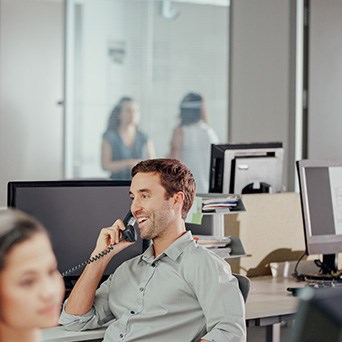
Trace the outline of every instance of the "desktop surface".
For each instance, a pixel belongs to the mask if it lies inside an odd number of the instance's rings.
[[[273,323],[278,323],[285,319],[285,320],[290,319],[295,314],[298,302],[298,299],[290,294],[287,290],[288,287],[295,287],[304,286],[304,283],[299,282],[292,278],[285,278],[281,277],[277,278],[273,278],[269,276],[262,277],[251,278],[251,286],[248,298],[246,304],[246,316],[247,326],[255,326],[257,325],[264,326],[268,325],[271,320]],[[258,319],[258,323],[254,321]]]

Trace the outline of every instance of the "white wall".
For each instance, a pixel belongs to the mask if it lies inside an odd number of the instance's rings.
[[[63,1],[18,0],[0,0],[1,9],[0,16],[0,162],[0,206],[6,206],[7,182],[11,180],[51,179],[62,178],[63,128],[62,107],[57,105],[58,101],[62,99],[63,57]]]
[[[295,62],[293,55],[295,44],[293,33],[295,18],[291,5],[292,0],[260,0],[256,1],[242,0],[231,0],[231,45],[230,116],[230,141],[235,143],[246,142],[258,142],[281,141],[285,148],[285,165],[289,165],[285,172],[285,184],[290,183],[290,190],[293,189],[294,166],[293,157],[293,143],[294,125],[293,121],[294,111],[292,94],[295,92],[292,85],[294,78],[293,66]]]
[[[342,45],[341,41],[342,27],[342,2],[339,0],[327,0],[323,2],[318,0],[311,0],[310,5],[309,38],[309,90],[308,111],[309,115],[308,124],[308,157],[312,159],[342,159],[341,137],[342,127],[342,98],[341,94],[342,84]]]

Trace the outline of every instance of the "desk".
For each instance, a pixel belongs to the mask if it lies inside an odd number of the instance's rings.
[[[251,278],[251,286],[246,305],[246,321],[247,327],[260,326],[266,326],[266,342],[280,342],[280,323],[284,321],[292,320],[296,312],[298,303],[298,298],[291,295],[291,293],[286,290],[289,287],[297,287],[304,286],[304,283],[299,283],[292,279],[282,278],[259,277],[255,278]]]
[[[266,340],[268,342],[272,341],[275,342],[280,342],[280,323],[288,320],[292,320],[297,309],[298,299],[294,297],[287,291],[287,287],[297,287],[302,285],[291,279],[264,277],[257,278],[251,278],[251,287],[246,305],[246,321],[247,327],[259,326],[263,326],[267,327]],[[105,329],[92,330],[83,332],[66,332],[62,326],[48,329],[42,331],[43,341],[55,342],[74,341],[83,341],[103,338]]]

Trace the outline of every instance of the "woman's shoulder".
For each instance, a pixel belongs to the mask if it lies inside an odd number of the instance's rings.
[[[213,128],[207,123],[201,120],[199,125],[204,132],[206,132],[206,133],[212,142],[213,143],[218,143],[219,139],[217,134]]]
[[[103,133],[102,137],[103,135],[103,138],[114,138],[118,136],[118,134],[116,130],[107,130]]]
[[[102,138],[112,144],[118,142],[119,138],[118,132],[114,130],[108,130],[103,133]]]
[[[180,125],[176,126],[173,130],[173,135],[177,137],[181,136],[183,133],[183,127],[185,126],[181,126]]]
[[[148,137],[147,133],[146,133],[139,129],[137,129],[137,131],[136,135],[137,139],[136,140],[141,143],[146,143],[148,139]]]

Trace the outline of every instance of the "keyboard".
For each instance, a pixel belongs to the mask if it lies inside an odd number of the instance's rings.
[[[300,292],[303,289],[307,287],[313,288],[315,289],[330,288],[328,289],[335,288],[342,288],[342,282],[336,282],[329,280],[330,281],[324,280],[319,280],[321,281],[315,280],[313,281],[305,282],[307,283],[303,286],[299,287],[291,287],[287,288],[287,291],[291,292],[293,296],[297,296]]]
[[[333,276],[328,274],[301,274],[298,276],[302,279],[304,279],[307,281],[316,281],[320,282],[321,281],[325,281],[337,283],[342,283],[342,277],[341,275],[337,276]]]

